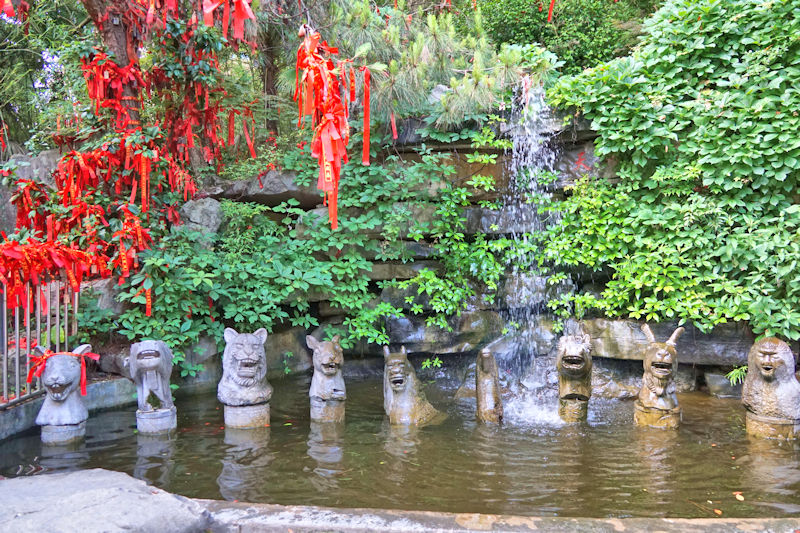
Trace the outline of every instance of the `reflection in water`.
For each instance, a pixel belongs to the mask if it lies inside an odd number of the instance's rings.
[[[774,495],[783,497],[796,495],[800,484],[800,453],[794,444],[774,440],[758,438],[750,438],[747,448],[748,455],[740,459],[739,466],[744,472],[747,479],[747,485],[762,486],[765,491]],[[796,503],[769,503],[765,504],[787,513],[800,513],[800,500]]]
[[[39,465],[45,470],[77,470],[85,467],[91,458],[86,448],[85,441],[79,441],[60,445],[48,445],[42,444]]]
[[[310,481],[318,491],[338,489],[337,477],[343,473],[344,442],[343,438],[345,426],[343,422],[312,422],[310,424],[310,429],[307,443],[308,447],[308,456],[315,460],[318,466],[312,469],[314,476]]]
[[[132,476],[158,486],[167,486],[170,482],[174,463],[172,459],[176,448],[176,438],[174,434],[153,435],[137,434],[137,459]]]
[[[800,443],[779,443],[761,440],[749,441],[745,433],[741,402],[693,394],[679,395],[685,418],[677,432],[634,427],[632,402],[593,399],[587,425],[507,424],[495,429],[476,425],[474,400],[453,402],[448,408],[449,418],[440,425],[420,427],[390,427],[381,403],[382,381],[378,375],[374,379],[348,381],[348,416],[345,428],[310,425],[308,417],[308,377],[275,381],[272,429],[238,430],[224,428],[222,412],[214,393],[178,399],[180,431],[174,441],[146,443],[132,432],[136,422],[130,407],[90,417],[85,444],[75,449],[42,449],[37,431],[0,443],[0,476],[35,475],[43,471],[101,467],[134,474],[178,494],[193,497],[297,505],[400,508],[448,512],[504,513],[533,516],[654,517],[658,516],[715,518],[714,508],[723,512],[723,518],[777,516],[800,516]],[[455,388],[444,385],[439,396],[430,394],[434,405],[442,407]],[[742,492],[744,501],[734,498],[735,492]]]
[[[217,484],[222,497],[229,500],[248,500],[247,495],[248,491],[263,484],[266,470],[275,457],[269,453],[270,427],[246,429],[225,428],[224,442],[227,447],[222,462],[222,470],[217,479]]]

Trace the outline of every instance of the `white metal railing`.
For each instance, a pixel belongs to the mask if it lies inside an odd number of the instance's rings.
[[[69,284],[58,279],[35,286],[28,282],[25,287],[25,298],[27,305],[13,307],[9,305],[9,297],[6,285],[0,283],[0,368],[2,369],[0,397],[0,410],[13,406],[30,398],[41,395],[44,391],[39,378],[34,378],[31,383],[27,383],[27,377],[32,364],[31,357],[36,346],[57,351],[68,350],[67,344],[69,336],[77,334],[78,293],[73,291]]]

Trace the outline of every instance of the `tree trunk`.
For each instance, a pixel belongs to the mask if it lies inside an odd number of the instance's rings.
[[[85,9],[97,28],[107,52],[111,55],[118,66],[125,67],[132,62],[138,64],[139,60],[137,49],[139,45],[139,36],[135,34],[135,28],[129,27],[124,16],[128,8],[128,0],[82,0]],[[123,86],[123,96],[127,97],[122,103],[128,110],[129,121],[127,129],[133,129],[139,125],[140,115],[139,105],[142,88],[135,81],[127,83]]]

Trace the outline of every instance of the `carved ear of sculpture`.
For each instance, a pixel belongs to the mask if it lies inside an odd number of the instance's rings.
[[[331,341],[332,342],[337,345],[339,345],[340,344],[341,336],[337,334],[337,335],[332,338]]]
[[[648,324],[643,324],[641,327],[641,331],[644,333],[647,338],[648,342],[653,343],[657,342],[656,341],[655,337],[650,328]]]
[[[235,338],[238,334],[239,333],[235,330],[231,328],[226,328],[224,331],[224,340],[228,343],[232,343]]]
[[[383,353],[385,358],[389,358],[390,356],[390,351],[388,346],[384,346],[383,349]]]
[[[401,352],[407,359],[407,352],[405,346],[401,346]]]
[[[314,337],[310,335],[307,335],[306,338],[307,345],[309,349],[314,350],[318,349],[320,345],[320,342]]]
[[[38,345],[34,347],[34,351],[36,352],[38,356],[40,356],[44,355],[45,351],[45,348],[42,346]]]
[[[253,333],[260,341],[262,345],[266,342],[268,336],[267,332],[265,328],[260,328]]]
[[[582,336],[582,340],[583,344],[587,346],[590,351],[592,347],[591,342],[591,337],[589,334],[585,334]]]
[[[684,332],[686,328],[682,327],[678,327],[672,334],[666,342],[667,345],[674,347],[676,346],[677,341]]]
[[[72,352],[76,354],[83,354],[91,352],[92,348],[91,344],[82,344],[73,350]]]

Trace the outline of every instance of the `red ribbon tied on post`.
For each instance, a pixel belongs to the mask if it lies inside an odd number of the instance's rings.
[[[50,358],[57,355],[65,355],[79,358],[81,366],[80,387],[80,392],[82,396],[86,396],[86,386],[87,382],[86,371],[86,359],[87,357],[95,361],[99,361],[99,354],[88,352],[57,352],[47,349],[40,355],[28,354],[32,364],[27,377],[26,382],[30,384],[34,377],[40,378],[46,367],[47,361]]]

